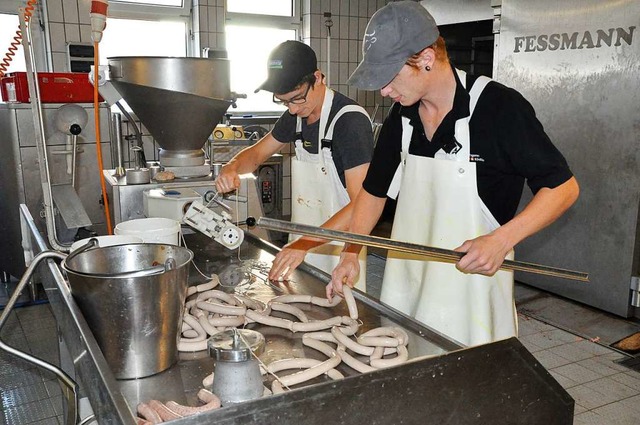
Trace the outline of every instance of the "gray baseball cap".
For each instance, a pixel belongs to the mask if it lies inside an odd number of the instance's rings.
[[[428,11],[419,3],[415,1],[396,1],[388,4],[374,13],[366,28],[362,47],[363,59],[346,83],[362,90],[379,90],[388,84],[399,72],[410,57],[436,42],[439,36],[439,32],[434,19]]]

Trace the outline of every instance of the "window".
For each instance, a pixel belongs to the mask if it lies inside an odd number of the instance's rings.
[[[182,7],[184,2],[181,0],[126,0],[126,3],[131,3],[149,5],[159,6],[163,6]],[[110,0],[115,3],[121,0]]]
[[[267,78],[267,63],[268,55],[275,46],[287,40],[295,39],[295,31],[270,28],[250,27],[226,25],[227,46],[230,63],[230,81],[232,91],[248,95],[246,99],[239,99],[237,103],[238,108],[231,111],[246,112],[257,112],[282,111],[287,108],[272,103],[272,93],[263,91],[254,94],[255,89]]]
[[[266,65],[268,56],[275,46],[286,40],[297,39],[301,24],[297,0],[227,0],[227,20],[225,28],[226,47],[230,61],[230,82],[232,91],[247,95],[247,99],[240,99],[236,102],[238,107],[231,112],[259,113],[266,114],[275,112],[280,113],[286,109],[282,106],[272,103],[272,94],[264,91],[257,93],[253,92],[267,77]]]
[[[106,57],[115,56],[188,56],[191,50],[188,40],[188,36],[190,29],[191,0],[109,0],[107,27],[100,45],[101,53],[101,63]]]
[[[186,39],[186,23],[179,21],[152,21],[128,19],[120,19],[108,18],[107,25],[109,30],[104,32],[103,38],[100,44],[100,62],[106,65],[108,57],[119,56],[186,56],[187,52]]]
[[[231,13],[243,13],[291,17],[294,13],[293,4],[291,0],[227,0],[227,11]]]

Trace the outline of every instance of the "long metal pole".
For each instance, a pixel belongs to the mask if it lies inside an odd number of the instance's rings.
[[[43,193],[43,201],[45,213],[45,220],[47,236],[52,248],[61,251],[69,251],[71,243],[65,244],[59,241],[57,235],[55,221],[55,208],[53,198],[51,191],[51,179],[48,160],[46,138],[44,130],[43,112],[40,97],[37,70],[35,60],[35,56],[32,49],[32,21],[27,22],[24,9],[20,8],[19,12],[20,26],[23,36],[22,42],[25,58],[25,63],[27,70],[27,77],[30,100],[33,115],[35,134],[35,140],[37,149],[39,168]]]
[[[399,252],[423,255],[432,260],[455,263],[466,254],[451,250],[398,241],[380,237],[358,234],[279,220],[262,217],[257,220],[256,225],[265,229],[297,234],[316,237],[322,239],[345,242],[386,249]],[[585,282],[589,282],[588,273],[574,271],[519,261],[505,260],[500,268],[506,270],[521,271],[562,278]]]

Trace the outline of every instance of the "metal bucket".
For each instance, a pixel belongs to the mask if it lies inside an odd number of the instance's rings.
[[[193,254],[189,249],[172,245],[156,244],[130,244],[126,245],[81,250],[68,256],[62,264],[68,275],[72,294],[92,330],[109,366],[117,379],[139,378],[155,374],[167,369],[178,360],[177,342],[181,325],[188,280],[189,266]]]

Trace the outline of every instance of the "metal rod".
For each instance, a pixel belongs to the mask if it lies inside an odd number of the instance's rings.
[[[76,176],[76,168],[77,146],[77,136],[78,135],[74,134],[70,136],[72,141],[72,161],[71,159],[72,167],[71,173],[72,175],[72,180],[71,185],[74,190],[77,188],[75,188]]]
[[[45,369],[55,374],[62,389],[63,395],[67,402],[68,413],[66,421],[66,425],[73,425],[77,423],[78,413],[78,398],[79,388],[76,382],[71,379],[65,372],[54,365],[47,362],[41,359],[10,346],[0,339],[0,350],[7,352],[41,368]],[[6,323],[22,291],[29,281],[35,270],[43,259],[53,259],[64,260],[67,255],[54,251],[43,251],[34,257],[15,289],[12,295],[0,316],[0,331]]]
[[[345,242],[374,247],[400,252],[423,255],[432,260],[455,263],[466,254],[451,250],[398,241],[385,238],[322,228],[318,227],[263,217],[257,220],[256,225],[265,229],[316,237],[322,239]],[[505,260],[500,268],[506,270],[521,271],[585,282],[589,282],[588,273],[574,271],[519,261]]]
[[[114,175],[117,177],[122,177],[126,175],[125,167],[124,169],[123,164],[123,156],[122,145],[123,141],[122,132],[122,115],[118,113],[113,113],[112,115],[113,121],[114,135],[116,147],[117,167],[115,170]]]
[[[43,115],[35,57],[32,47],[32,25],[31,21],[27,24],[24,8],[19,8],[19,18],[20,26],[23,36],[22,42],[25,58],[25,63],[27,70],[27,80],[35,132],[35,139],[38,157],[38,161],[39,171],[43,193],[43,201],[45,213],[45,217],[46,233],[52,248],[61,251],[68,252],[72,243],[63,243],[58,240],[55,221],[55,209],[51,186],[51,177],[49,167],[47,152],[47,146],[44,125]]]

